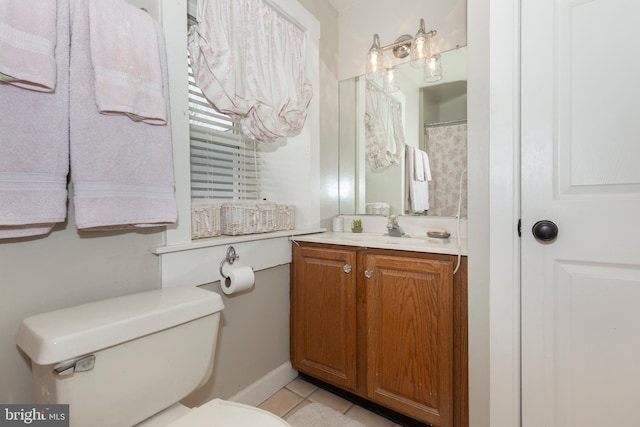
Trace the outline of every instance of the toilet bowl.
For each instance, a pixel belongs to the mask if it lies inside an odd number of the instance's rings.
[[[177,405],[135,426],[136,427],[209,427],[213,425],[219,427],[291,427],[286,421],[267,411],[244,404],[218,399],[214,399],[198,407],[190,409],[182,405]]]
[[[238,403],[218,399],[214,399],[201,406],[191,410],[185,415],[168,424],[168,427],[210,427],[213,419],[216,427],[281,427],[290,426],[288,423],[271,413],[261,409]]]
[[[194,287],[178,287],[147,292],[96,302],[33,316],[22,321],[16,340],[18,346],[31,358],[36,394],[36,404],[69,404],[71,427],[121,427],[125,426],[150,427],[162,426],[179,427],[215,426],[220,427],[289,427],[289,423],[266,411],[243,404],[216,399],[190,410],[178,402],[206,382],[211,375],[219,325],[220,312],[224,307],[219,294]]]

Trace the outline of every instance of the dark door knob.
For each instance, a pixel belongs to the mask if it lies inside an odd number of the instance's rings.
[[[558,229],[557,225],[553,222],[548,220],[542,220],[535,223],[532,229],[533,234],[538,241],[543,242],[550,242],[554,241],[557,237],[558,233]]]

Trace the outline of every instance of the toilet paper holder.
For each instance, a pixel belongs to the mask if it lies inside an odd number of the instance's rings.
[[[219,270],[221,275],[224,279],[228,279],[228,277],[223,271],[223,267],[225,263],[228,263],[229,265],[233,265],[236,260],[240,258],[240,256],[236,254],[236,252],[233,246],[230,246],[227,250],[226,257],[221,261]]]

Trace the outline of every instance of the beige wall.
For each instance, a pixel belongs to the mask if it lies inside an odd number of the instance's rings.
[[[332,217],[338,214],[338,138],[339,125],[338,114],[338,12],[325,0],[299,0],[300,4],[304,7],[319,20],[321,25],[320,48],[320,87],[313,91],[320,99],[320,210],[321,226],[330,229]]]
[[[213,374],[208,382],[186,399],[183,403],[189,406],[197,406],[215,397],[226,399],[241,391],[270,372],[289,361],[289,264],[257,272],[254,288],[250,291],[228,297],[221,290],[219,281],[203,287],[222,295],[225,307],[222,313],[215,357]]]

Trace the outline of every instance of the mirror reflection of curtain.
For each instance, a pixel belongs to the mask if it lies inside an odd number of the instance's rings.
[[[405,140],[402,117],[402,104],[398,101],[368,82],[365,93],[365,148],[366,156],[372,169],[383,169],[391,165],[399,164],[404,155]]]
[[[426,148],[430,161],[432,175],[434,179],[429,184],[429,202],[430,208],[427,215],[442,216],[457,216],[458,203],[460,190],[460,178],[467,165],[467,123],[444,126],[430,127],[425,130],[427,139]],[[467,217],[467,179],[465,174],[463,178],[462,191],[461,217]]]

